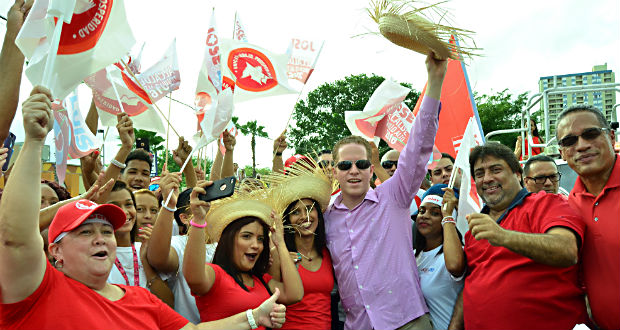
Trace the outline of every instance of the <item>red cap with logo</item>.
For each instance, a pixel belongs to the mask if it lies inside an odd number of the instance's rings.
[[[67,204],[59,208],[48,230],[48,240],[51,244],[62,232],[69,232],[78,227],[93,214],[98,214],[104,216],[112,225],[115,230],[121,227],[126,221],[126,216],[124,211],[117,206],[110,204],[104,204],[100,205],[89,200],[82,199],[77,201]]]

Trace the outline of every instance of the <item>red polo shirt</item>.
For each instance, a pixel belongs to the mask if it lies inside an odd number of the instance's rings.
[[[594,320],[602,329],[620,329],[620,162],[617,155],[611,174],[602,192],[596,197],[589,193],[579,177],[569,196],[569,204],[582,215],[586,224],[586,230],[582,252],[582,258],[583,276]]]
[[[500,246],[492,246],[486,239],[476,240],[468,230],[465,236],[465,251],[469,273],[465,280],[463,295],[464,320],[466,329],[572,329],[577,323],[584,323],[587,319],[583,292],[578,284],[578,265],[561,268],[542,264]],[[581,245],[585,225],[582,220],[559,195],[543,192],[531,194],[523,188],[515,198],[507,210],[497,221],[502,228],[525,233],[542,234],[554,227],[562,227],[569,228],[577,234],[577,242]],[[486,205],[481,212],[488,213],[489,209]]]

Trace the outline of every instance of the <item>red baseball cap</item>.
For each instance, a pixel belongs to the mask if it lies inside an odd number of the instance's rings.
[[[112,225],[114,230],[120,228],[126,221],[126,217],[125,213],[120,207],[110,204],[104,204],[100,205],[89,200],[83,199],[67,204],[59,208],[48,230],[48,242],[53,243],[56,238],[62,233],[71,231],[79,226],[93,214],[98,214],[104,216]]]

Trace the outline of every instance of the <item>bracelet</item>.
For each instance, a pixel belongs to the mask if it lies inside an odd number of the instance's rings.
[[[443,227],[445,223],[452,223],[456,225],[456,223],[455,219],[451,216],[446,216],[448,217],[444,217],[441,222],[442,227]]]
[[[251,329],[255,329],[258,328],[258,327],[255,320],[253,316],[252,309],[248,309],[246,312],[247,319]]]
[[[275,156],[282,156],[283,153],[281,152],[277,152],[276,151]]]
[[[116,166],[121,169],[122,169],[126,168],[126,164],[122,163],[115,159],[113,159],[111,160],[111,164],[112,164]]]
[[[168,210],[168,211],[173,213],[177,211],[177,210],[176,206],[174,209],[169,207],[166,205],[164,205],[164,201],[162,201],[161,205],[164,209]]]
[[[204,224],[198,224],[193,221],[194,220],[190,220],[190,225],[194,227],[201,228],[205,228],[207,225],[206,221]]]
[[[147,285],[146,285],[148,289],[150,289],[154,281],[158,278],[160,277],[158,275],[154,275],[147,283]]]

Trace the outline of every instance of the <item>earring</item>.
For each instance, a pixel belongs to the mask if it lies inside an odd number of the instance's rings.
[[[58,269],[62,269],[63,267],[63,261],[61,260],[56,260],[54,263],[55,268]]]

